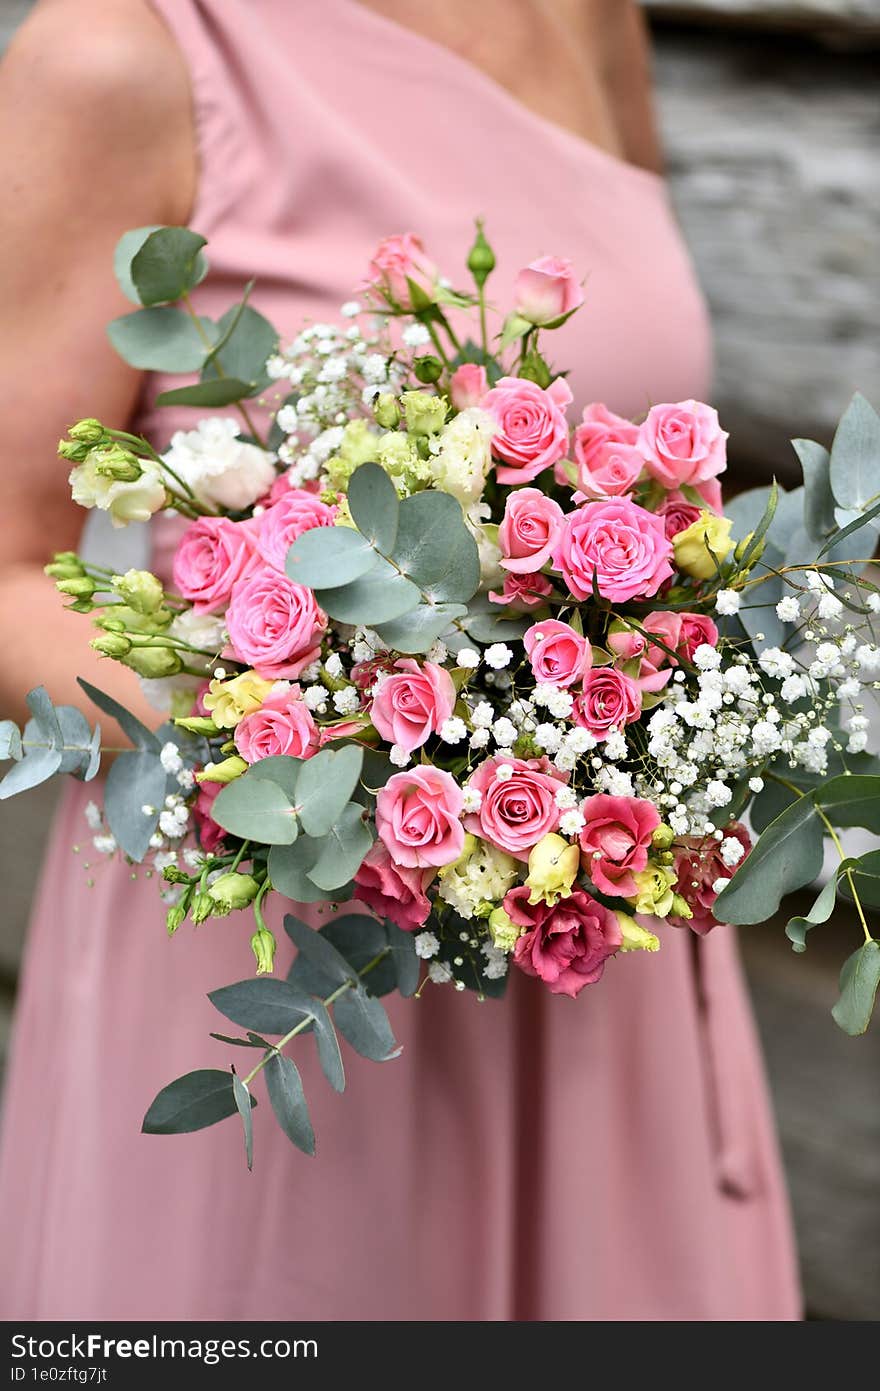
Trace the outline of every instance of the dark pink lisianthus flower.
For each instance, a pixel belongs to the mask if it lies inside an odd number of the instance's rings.
[[[582,689],[575,698],[573,716],[575,723],[586,729],[599,741],[605,740],[613,729],[621,731],[625,725],[639,718],[642,707],[641,689],[634,680],[612,666],[592,667],[583,677]]]
[[[205,516],[191,523],[180,540],[173,560],[173,580],[178,593],[191,602],[197,613],[207,614],[221,611],[229,602],[234,585],[259,568],[259,560],[255,545],[255,530],[253,521],[233,522],[227,518]]]
[[[266,679],[293,679],[320,655],[320,639],[327,626],[326,617],[317,605],[313,591],[309,587],[295,584],[277,571],[265,567],[235,585],[227,613],[227,624],[232,650],[236,659],[250,666]]]
[[[429,914],[431,905],[425,890],[436,872],[433,868],[409,868],[395,864],[382,841],[375,841],[355,874],[354,898],[365,903],[381,918],[388,918],[404,931],[413,931],[425,922]]]
[[[724,829],[724,838],[738,841],[745,853],[736,864],[728,865],[722,857],[721,850],[723,843],[710,836],[704,838],[688,837],[676,851],[675,866],[677,877],[676,891],[690,907],[693,917],[688,919],[671,916],[666,920],[674,926],[688,927],[699,935],[705,935],[717,924],[712,910],[718,894],[714,886],[719,879],[726,880],[730,879],[752,847],[748,830],[740,823],[733,823]]]
[[[653,832],[660,823],[660,814],[652,803],[638,798],[597,794],[586,799],[580,807],[586,823],[579,836],[583,867],[598,890],[611,896],[628,897],[638,893],[633,874],[645,870]]]
[[[266,564],[283,573],[288,550],[295,540],[306,531],[319,527],[328,527],[334,524],[336,509],[322,502],[319,498],[303,489],[289,487],[257,518],[256,543],[259,553]]]
[[[552,907],[541,901],[534,905],[529,904],[530,889],[526,884],[509,891],[502,903],[511,920],[525,930],[515,945],[514,961],[525,973],[542,979],[552,993],[576,997],[585,986],[598,981],[603,973],[605,961],[618,950],[622,942],[622,932],[616,915],[579,887]]]
[[[506,574],[502,591],[489,591],[488,597],[491,602],[509,607],[520,612],[526,612],[539,606],[553,593],[552,585],[546,576],[538,572],[533,574]]]

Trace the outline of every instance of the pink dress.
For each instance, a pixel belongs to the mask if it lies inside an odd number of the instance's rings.
[[[420,1002],[393,1000],[390,1014],[404,1054],[382,1067],[347,1053],[348,1090],[341,1097],[328,1090],[307,1039],[298,1052],[318,1139],[318,1158],[309,1161],[281,1136],[264,1101],[255,1114],[256,1165],[248,1175],[237,1121],[183,1138],[140,1135],[142,1113],[158,1089],[184,1071],[238,1060],[207,1034],[224,1026],[205,993],[252,973],[245,914],[166,937],[155,881],[112,863],[96,870],[92,889],[71,845],[89,843],[82,812],[90,791],[74,785],[64,797],[36,906],[18,1014],[19,1043],[8,1080],[0,1180],[0,1247],[5,1267],[2,1318],[570,1320],[782,1320],[799,1318],[799,1296],[788,1212],[760,1059],[730,929],[701,940],[668,928],[660,953],[611,961],[601,984],[571,1003],[516,973],[501,1005],[431,987]],[[587,278],[587,305],[553,341],[556,360],[571,365],[574,395],[628,413],[708,391],[709,344],[705,312],[660,179],[610,156],[528,110],[465,60],[348,0],[153,0],[177,37],[192,71],[203,169],[193,225],[209,237],[212,274],[197,293],[202,312],[221,313],[252,274],[259,278],[254,301],[289,335],[304,316],[335,316],[381,235],[415,229],[447,273],[460,277],[475,214],[483,214],[500,262],[491,290],[505,304],[516,269],[539,253],[569,255]],[[187,417],[157,412],[140,424],[164,437]]]

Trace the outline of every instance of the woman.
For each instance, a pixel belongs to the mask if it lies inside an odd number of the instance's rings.
[[[787,1213],[756,1046],[728,929],[703,940],[667,931],[660,956],[632,961],[571,1007],[517,978],[501,1007],[432,988],[420,1003],[402,1002],[392,1019],[404,1056],[384,1068],[350,1057],[347,1094],[333,1096],[301,1050],[321,1154],[309,1164],[258,1110],[255,1174],[247,1176],[235,1126],[170,1140],[138,1135],[143,1107],[170,1078],[191,1067],[224,1064],[206,991],[251,972],[247,933],[234,918],[165,941],[155,885],[106,865],[90,889],[69,848],[84,838],[84,790],[75,787],[63,803],[37,905],[7,1096],[0,1204],[11,1281],[2,1298],[6,1318],[792,1319],[799,1310]],[[415,229],[448,274],[461,265],[474,213],[484,214],[500,262],[493,289],[503,304],[518,267],[542,251],[569,255],[588,277],[588,307],[563,330],[554,351],[573,368],[575,394],[627,413],[708,391],[705,315],[657,173],[642,38],[635,4],[488,0],[427,7],[410,0],[44,0],[11,51],[0,95],[19,132],[4,151],[7,287],[3,371],[8,531],[2,605],[4,710],[40,679],[58,699],[76,701],[75,674],[93,675],[78,620],[59,613],[39,570],[48,546],[75,545],[79,523],[52,446],[70,420],[89,413],[166,437],[184,418],[149,408],[162,381],[141,382],[112,356],[103,324],[125,308],[108,275],[113,243],[125,227],[189,221],[209,238],[212,273],[197,293],[202,311],[217,314],[256,273],[257,301],[286,335],[305,317],[333,317],[382,234]],[[121,691],[125,675],[106,664],[96,682]]]

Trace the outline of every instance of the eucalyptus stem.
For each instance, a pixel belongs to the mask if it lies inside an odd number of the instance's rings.
[[[285,1035],[263,1057],[243,1080],[244,1085],[248,1086],[272,1057],[278,1055],[293,1038],[310,1026],[314,1016],[306,1015]],[[329,995],[322,1000],[324,1007],[329,1009],[355,982],[349,977]],[[365,976],[384,960],[391,950],[388,945],[357,973],[359,979]]]
[[[873,940],[850,868],[846,868],[844,872],[856,910],[862,926],[866,941],[869,943]],[[842,864],[846,862],[847,857],[841,842],[834,828],[820,806],[816,803],[816,809],[821,820],[825,826],[836,849]]]

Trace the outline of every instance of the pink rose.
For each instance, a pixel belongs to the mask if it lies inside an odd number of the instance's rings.
[[[545,575],[540,573],[530,574],[508,574],[505,577],[502,591],[488,591],[488,597],[491,602],[507,606],[519,612],[526,612],[539,606],[552,594],[552,585]]]
[[[703,499],[709,509],[718,514],[722,514],[723,509],[721,485],[717,478],[713,477],[698,483],[694,485],[696,491]]]
[[[576,427],[574,433],[574,454],[578,475],[583,470],[588,476],[599,461],[604,445],[634,445],[638,438],[638,427],[628,420],[612,412],[602,403],[593,403],[584,408],[581,424]],[[572,480],[557,467],[556,480],[561,486],[570,486]]]
[[[551,256],[544,256],[532,262],[518,273],[514,286],[514,312],[535,325],[547,325],[572,312],[582,304],[584,299],[582,288],[575,279],[572,262],[568,259]]]
[[[232,650],[236,659],[252,667],[265,679],[293,679],[320,654],[320,639],[326,627],[326,616],[318,607],[312,589],[294,583],[274,570],[263,569],[235,585],[226,617]]]
[[[525,973],[542,979],[552,993],[576,997],[585,986],[598,981],[603,973],[605,960],[616,953],[622,942],[622,932],[616,915],[579,887],[552,908],[542,901],[532,906],[528,901],[530,893],[528,886],[522,885],[509,891],[504,900],[504,908],[512,920],[526,930],[515,945],[514,961]]]
[[[699,935],[706,935],[717,923],[711,911],[718,895],[712,886],[720,879],[728,880],[743,861],[732,867],[725,864],[720,855],[720,843],[712,835],[701,839],[688,836],[677,850],[675,861],[677,877],[676,891],[691,908],[693,916],[689,919],[670,916],[667,921],[676,926],[687,926]],[[749,833],[741,823],[732,823],[724,829],[724,836],[738,840],[747,856],[751,848]]]
[[[656,510],[656,514],[663,519],[666,535],[671,541],[675,535],[685,530],[695,521],[699,519],[702,509],[696,505],[687,501],[680,492],[674,491],[667,494],[664,500]]]
[[[565,518],[552,563],[562,572],[571,593],[580,600],[592,598],[594,581],[601,596],[615,603],[653,596],[672,575],[672,545],[666,535],[662,519],[626,498],[586,504]]]
[[[607,633],[607,646],[620,663],[639,661],[638,675],[632,677],[641,691],[655,693],[667,685],[672,676],[672,667],[677,665],[677,661],[656,644],[652,644],[642,633],[631,628]]]
[[[717,646],[719,638],[718,628],[712,619],[703,614],[681,613],[680,618],[681,623],[677,653],[685,661],[692,662],[695,651],[701,645]]]
[[[316,752],[319,746],[319,732],[309,709],[300,698],[299,687],[294,687],[286,691],[270,695],[259,709],[243,717],[236,727],[234,737],[238,752],[250,765],[268,756],[287,755],[304,759]]]
[[[306,531],[318,527],[328,527],[334,524],[336,509],[320,501],[318,497],[302,489],[289,487],[257,520],[256,544],[263,561],[274,569],[284,573],[287,552],[295,540]]]
[[[575,697],[573,718],[578,725],[586,729],[598,740],[604,740],[613,729],[621,730],[627,724],[637,719],[641,713],[642,703],[641,691],[636,682],[612,666],[592,667],[584,676],[582,691]]]
[[[201,849],[209,854],[214,853],[223,844],[226,833],[213,819],[211,812],[214,800],[221,790],[222,783],[201,783],[193,808],[193,814]]]
[[[639,430],[638,446],[650,475],[668,489],[677,489],[683,484],[699,484],[713,478],[725,469],[727,432],[721,430],[716,409],[699,402],[691,400],[673,404],[663,404],[652,407]]]
[[[532,848],[547,833],[556,830],[561,814],[555,800],[562,778],[548,772],[550,765],[546,758],[526,760],[496,756],[483,762],[469,779],[468,787],[480,791],[482,799],[479,811],[471,814],[465,820],[465,828],[519,859],[526,860]],[[506,778],[498,777],[498,769],[506,766],[514,771]]]
[[[717,627],[712,619],[702,614],[681,613],[658,610],[647,615],[642,622],[642,626],[647,634],[654,635],[659,639],[658,643],[649,643],[645,653],[646,659],[657,667],[668,664],[673,667],[678,665],[677,657],[690,662],[697,647],[703,644],[717,646],[719,636]]]
[[[409,868],[394,864],[382,841],[375,841],[354,876],[355,885],[354,898],[365,903],[381,918],[388,918],[404,931],[413,931],[425,922],[429,914],[431,905],[425,891],[434,874],[434,869]]]
[[[580,808],[587,822],[579,836],[583,867],[598,890],[611,896],[627,897],[637,895],[637,886],[632,876],[646,867],[653,833],[662,818],[653,803],[638,798],[597,794],[586,799]]]
[[[387,237],[380,242],[369,265],[370,273],[362,288],[374,298],[386,300],[403,309],[412,309],[409,280],[431,294],[438,277],[437,267],[426,257],[421,240],[410,232]]]
[[[547,390],[526,379],[503,377],[485,397],[481,405],[496,419],[498,430],[491,441],[494,455],[505,462],[496,468],[497,479],[501,484],[519,485],[532,480],[545,469],[554,465],[565,456],[568,448],[568,426],[564,411],[574,398],[563,378],[557,378]]]
[[[395,864],[410,868],[440,867],[453,862],[461,855],[464,842],[464,829],[460,820],[463,804],[463,795],[460,787],[448,772],[425,764],[392,775],[378,794],[375,814],[377,833]]]
[[[451,717],[456,698],[455,686],[448,672],[430,661],[421,666],[412,658],[402,658],[395,663],[395,673],[384,680],[374,697],[371,709],[371,720],[381,737],[410,753],[426,742],[430,735],[438,733],[442,723]]]
[[[596,452],[594,467],[590,469],[579,466],[577,474],[578,491],[574,495],[574,500],[578,502],[588,499],[596,499],[629,494],[644,469],[644,461],[636,448],[631,445],[610,442],[602,445]]]
[[[369,716],[363,713],[352,718],[339,720],[331,725],[322,725],[319,730],[320,747],[341,739],[352,739],[359,742],[359,737],[370,724]]]
[[[557,503],[535,488],[524,487],[511,492],[506,500],[504,516],[498,530],[498,544],[502,553],[501,564],[506,570],[520,574],[537,572],[549,561],[560,532],[563,520],[562,510]]]
[[[459,412],[469,408],[479,406],[488,390],[488,380],[485,367],[475,363],[464,363],[456,369],[450,380],[450,395],[453,407]]]
[[[565,687],[578,683],[592,663],[592,652],[589,642],[568,624],[557,620],[548,619],[530,627],[524,635],[523,640],[536,682]]]
[[[258,563],[254,547],[253,522],[235,523],[224,517],[206,517],[190,523],[180,541],[173,560],[173,578],[176,589],[184,598],[191,601],[196,612],[202,614],[213,613],[223,609],[229,601],[233,587],[238,581],[255,570]]]

